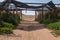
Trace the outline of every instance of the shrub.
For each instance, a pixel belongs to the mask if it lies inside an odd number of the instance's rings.
[[[10,23],[16,26],[17,25],[20,23],[20,16],[15,15],[17,14],[8,13],[4,13],[2,12],[0,16],[0,21],[2,21]]]
[[[3,27],[5,28],[0,28],[0,34],[11,34],[12,33],[12,29],[11,28]]]
[[[1,21],[3,22],[0,22],[0,27],[7,27],[12,29],[16,27],[15,26],[9,23],[5,22]]]
[[[57,22],[53,23],[47,24],[47,27],[50,29],[56,30],[60,30],[60,22]]]
[[[42,18],[37,18],[36,21],[38,21],[40,23],[47,24],[56,22],[58,20],[46,19],[45,20]]]
[[[59,17],[56,18],[60,19],[60,13],[59,12],[57,16]]]
[[[45,19],[43,23],[46,24],[48,24],[57,22],[57,20],[54,20],[50,19],[52,20],[47,19],[46,21]]]
[[[40,16],[35,20],[38,21],[40,23],[46,24],[45,25],[46,27],[55,31],[53,32],[58,35],[60,35],[60,8],[59,8],[55,10],[54,9],[50,11],[48,11],[45,15],[44,13],[43,17],[42,19]]]
[[[40,15],[36,20],[40,23],[46,23],[44,24],[48,23],[46,24],[53,22],[54,22],[60,19],[60,8],[57,8],[55,11],[53,8],[53,10],[46,12],[48,13],[43,14],[43,17],[41,19]]]
[[[36,18],[35,22],[36,21],[40,22],[38,23],[43,23],[43,19],[41,18]]]
[[[15,26],[9,23],[3,22],[4,21],[0,22],[0,34],[8,34],[12,33],[12,31],[15,27]]]
[[[55,30],[51,33],[55,34],[53,35],[57,37],[58,36],[60,36],[60,30]]]

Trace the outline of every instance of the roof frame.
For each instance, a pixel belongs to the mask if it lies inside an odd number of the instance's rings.
[[[7,8],[9,6],[9,4],[13,3],[16,7],[20,7],[20,8],[32,8],[33,10],[34,8],[42,8],[45,7],[48,8],[50,11],[52,7],[52,9],[55,9],[56,7],[52,1],[49,2],[48,3],[44,4],[43,3],[22,3],[22,2],[19,2],[14,0],[12,1],[12,0],[6,0],[2,2],[0,6],[1,8],[0,9],[2,9],[2,8],[5,9],[5,6]],[[26,4],[42,4],[42,6],[30,6]],[[47,6],[47,5],[49,5]],[[48,7],[49,6],[49,7]]]

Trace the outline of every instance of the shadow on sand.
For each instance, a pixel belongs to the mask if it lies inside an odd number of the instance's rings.
[[[33,31],[43,29],[45,28],[43,24],[36,25],[38,24],[35,25],[31,24],[33,25],[29,25],[24,27],[20,27],[20,26],[17,28],[15,28],[21,30],[26,31]]]

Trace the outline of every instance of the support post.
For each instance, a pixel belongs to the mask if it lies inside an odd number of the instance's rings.
[[[22,9],[21,11],[21,16],[20,17],[22,22]]]
[[[42,19],[43,17],[43,6],[42,8]]]
[[[41,11],[38,11],[38,18],[41,18]]]
[[[14,11],[13,9],[13,14],[15,14]]]
[[[35,10],[35,20],[37,18],[37,14]]]
[[[17,6],[16,8],[16,17],[17,15]]]

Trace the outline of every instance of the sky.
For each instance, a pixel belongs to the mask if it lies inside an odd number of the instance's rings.
[[[26,3],[26,2],[29,3],[49,3],[47,2],[52,1],[50,0],[16,0],[18,1]],[[28,15],[35,15],[35,11],[25,11],[27,10],[23,11],[23,14]],[[53,3],[58,4],[60,3],[60,0],[52,0],[53,1]],[[0,2],[4,1],[5,0],[0,0]]]

